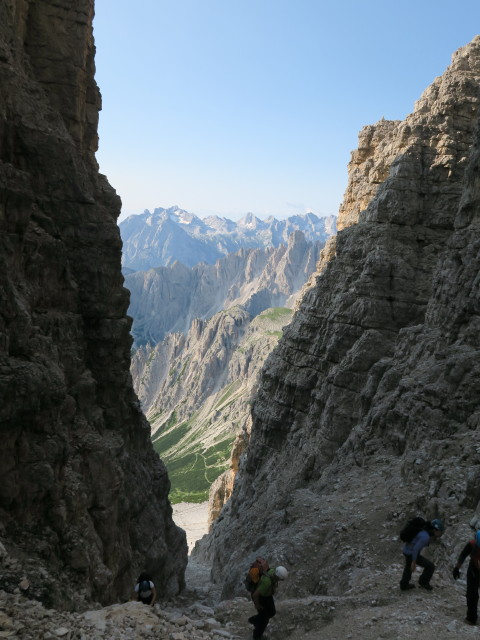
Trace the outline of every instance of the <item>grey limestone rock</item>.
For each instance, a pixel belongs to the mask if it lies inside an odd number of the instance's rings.
[[[360,149],[352,154],[348,186],[338,222],[339,233],[322,260],[282,338],[262,370],[259,392],[254,400],[252,432],[244,463],[240,466],[232,496],[198,553],[212,561],[215,579],[224,584],[224,595],[236,592],[240,583],[238,566],[259,552],[292,569],[292,576],[284,588],[290,593],[343,593],[353,586],[352,562],[359,569],[391,561],[390,553],[398,553],[389,541],[397,537],[401,518],[418,511],[456,523],[478,507],[479,453],[473,443],[478,435],[480,376],[479,308],[480,213],[479,154],[480,36],[454,55],[451,66],[424,93],[404,122],[383,121],[360,132]],[[446,562],[445,547],[437,549],[438,559]]]
[[[129,594],[135,574],[146,565],[154,575],[160,591],[173,594],[182,587],[186,556],[185,534],[173,524],[168,497],[169,482],[165,469],[151,447],[149,426],[141,412],[130,381],[130,321],[127,316],[128,296],[121,273],[121,241],[116,223],[121,201],[98,170],[95,158],[100,95],[94,80],[93,1],[59,2],[13,0],[0,3],[0,423],[2,446],[0,456],[0,513],[2,542],[8,550],[36,554],[30,591],[49,604],[56,601],[62,606],[73,606],[79,593],[106,603]],[[18,570],[13,563],[1,574],[4,589],[22,578],[21,561]],[[44,563],[57,578],[56,587],[38,568]]]
[[[290,236],[287,243],[276,248],[258,249],[242,249],[219,260],[214,264],[201,264],[188,268],[178,261],[171,266],[131,273],[126,276],[126,285],[131,293],[129,313],[133,318],[132,334],[137,347],[147,344],[155,345],[163,340],[168,333],[187,333],[195,319],[208,319],[221,310],[240,305],[253,317],[268,308],[278,306],[292,306],[298,291],[314,270],[323,242],[308,243],[302,231],[295,231]]]

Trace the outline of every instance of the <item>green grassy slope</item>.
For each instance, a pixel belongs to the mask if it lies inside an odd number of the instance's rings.
[[[158,411],[153,415],[148,416],[154,430],[153,443],[155,449],[166,465],[171,483],[170,500],[173,504],[181,502],[202,502],[208,499],[209,489],[218,476],[228,468],[233,443],[237,435],[245,425],[249,415],[252,390],[252,381],[247,379],[228,379],[225,385],[209,398],[208,403],[196,409],[192,414],[179,418],[181,404],[176,406],[176,410],[166,412]],[[252,320],[251,329],[237,347],[237,357],[252,359],[252,352],[256,354],[259,369],[267,356],[275,346],[282,333],[282,328],[291,320],[292,310],[285,308],[276,308],[267,310]],[[177,369],[184,371],[183,363],[177,363]]]

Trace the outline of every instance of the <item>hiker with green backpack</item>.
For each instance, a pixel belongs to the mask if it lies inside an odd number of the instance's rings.
[[[419,586],[430,592],[433,588],[430,583],[435,567],[431,561],[421,555],[421,551],[430,544],[430,540],[440,537],[444,531],[444,525],[442,520],[438,519],[427,521],[420,517],[416,517],[409,521],[400,533],[400,539],[405,542],[402,552],[405,558],[405,565],[402,577],[400,583],[400,589],[403,591],[410,590],[416,586],[410,581],[413,572],[415,572],[417,565],[424,568],[419,580]]]
[[[256,615],[250,617],[248,621],[254,626],[253,639],[257,640],[261,638],[271,618],[276,615],[276,610],[273,596],[276,590],[279,580],[285,580],[289,573],[285,567],[279,566],[275,569],[270,569],[267,562],[262,558],[257,558],[250,568],[245,581],[245,585],[247,589],[251,594],[252,600],[257,611]]]

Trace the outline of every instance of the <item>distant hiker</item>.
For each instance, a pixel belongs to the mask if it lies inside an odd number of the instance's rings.
[[[478,613],[477,615],[479,597],[480,577],[480,531],[477,531],[474,539],[469,541],[462,550],[458,558],[456,565],[453,570],[453,576],[456,581],[460,576],[460,568],[467,557],[470,556],[470,560],[467,572],[467,588],[466,592],[467,608],[466,622],[473,625],[477,623]]]
[[[247,620],[254,625],[253,638],[257,639],[261,638],[271,618],[276,615],[276,610],[273,595],[275,592],[279,580],[283,580],[288,576],[288,572],[286,568],[280,566],[275,569],[269,569],[261,575],[259,580],[252,594],[252,599],[258,613]]]
[[[424,568],[419,580],[419,586],[429,591],[433,589],[430,583],[435,567],[433,563],[421,555],[422,549],[430,544],[431,539],[440,537],[444,531],[444,525],[442,520],[438,519],[434,519],[429,522],[422,520],[424,526],[414,534],[412,538],[408,540],[408,531],[414,528],[413,524],[416,520],[418,523],[421,519],[416,518],[410,521],[400,534],[401,539],[406,542],[402,550],[405,560],[405,565],[400,585],[400,590],[408,590],[416,587],[410,580],[413,572],[415,572],[417,565]]]
[[[153,582],[147,573],[143,572],[139,576],[136,584],[134,588],[133,598],[131,599],[140,601],[145,604],[153,606],[155,602],[156,598],[156,590]]]

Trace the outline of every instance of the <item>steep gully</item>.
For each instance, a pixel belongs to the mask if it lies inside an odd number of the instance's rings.
[[[451,67],[424,94],[404,123],[382,123],[361,133],[359,151],[353,154],[344,211],[345,224],[302,302],[286,335],[263,369],[261,388],[253,408],[252,440],[236,480],[233,495],[194,557],[213,564],[213,578],[227,600],[214,611],[232,630],[191,631],[188,619],[175,632],[160,620],[141,624],[141,637],[211,637],[244,634],[248,601],[233,599],[247,557],[261,552],[291,568],[272,633],[293,638],[337,637],[409,637],[420,627],[424,638],[472,635],[476,630],[462,626],[463,596],[451,583],[447,569],[468,532],[466,525],[478,505],[480,452],[475,444],[478,430],[480,203],[478,121],[480,37],[455,54]],[[86,637],[78,613],[45,612],[35,601],[86,609],[91,601],[111,602],[124,599],[137,569],[149,558],[161,593],[174,595],[182,585],[186,554],[185,538],[171,520],[166,472],[150,447],[146,422],[139,412],[128,375],[130,337],[120,273],[120,247],[115,222],[120,202],[99,172],[94,159],[99,95],[93,81],[92,1],[81,0],[77,3],[11,0],[0,5],[1,158],[1,248],[0,375],[2,436],[1,532],[3,635],[30,638],[38,622],[45,637]],[[445,518],[449,526],[443,542],[431,550],[438,567],[434,594],[401,599],[397,588],[398,527],[408,512],[419,509]],[[89,626],[89,637],[135,637],[136,618],[127,616],[126,624]],[[58,619],[73,627],[54,627]]]

